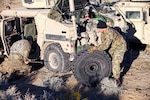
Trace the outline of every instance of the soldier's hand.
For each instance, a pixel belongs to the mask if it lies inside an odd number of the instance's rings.
[[[90,46],[88,50],[89,53],[92,53],[97,50],[97,47],[95,46]]]
[[[23,62],[27,65],[28,63],[29,65],[29,61],[30,62],[32,61],[29,59]]]
[[[29,64],[29,61],[24,61],[24,62],[26,65]]]

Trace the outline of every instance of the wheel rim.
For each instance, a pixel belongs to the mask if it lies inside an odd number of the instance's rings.
[[[91,86],[96,86],[96,85],[99,81],[100,80],[99,75],[100,77],[101,64],[97,62],[91,62],[93,61],[89,62],[85,63],[85,64],[80,71],[81,74],[82,72],[81,76],[84,84]]]
[[[100,71],[101,67],[100,69],[100,64],[93,62],[89,62],[85,65],[84,70],[86,75],[87,74],[89,76],[93,76],[98,75],[96,74]]]
[[[50,53],[49,58],[49,60],[48,60],[51,67],[51,68],[56,69],[59,67],[60,64],[60,60],[61,61],[56,53]]]
[[[94,86],[94,87],[98,85],[101,80],[105,77],[106,77],[110,76],[111,72],[111,62],[108,55],[103,51],[97,51],[93,53],[88,53],[87,50],[82,50],[84,51],[79,52],[74,61],[74,63],[73,72],[76,79],[83,84],[89,86]]]

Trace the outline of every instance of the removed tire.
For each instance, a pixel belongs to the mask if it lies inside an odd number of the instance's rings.
[[[105,77],[109,77],[111,74],[111,66],[112,68],[111,60],[107,53],[104,51],[96,51],[92,53],[88,53],[87,50],[82,50],[84,51],[79,52],[74,61],[73,70],[74,75],[77,80],[81,83],[88,86],[95,86]]]
[[[51,44],[46,47],[44,54],[44,63],[48,70],[49,70],[53,72],[65,72],[69,70],[70,69],[69,54],[68,54],[64,52],[63,51],[60,45],[56,43],[52,44]]]

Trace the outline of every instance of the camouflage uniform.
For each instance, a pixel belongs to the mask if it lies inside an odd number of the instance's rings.
[[[24,62],[27,61],[28,61],[28,57],[30,52],[31,46],[28,40],[26,40],[22,39],[22,40],[17,41],[14,43],[13,44],[10,49],[10,53],[9,58],[12,59],[20,59],[21,61],[21,58]]]
[[[8,57],[8,59],[7,57],[3,63],[0,68],[0,72],[4,73],[7,72],[8,76],[8,77],[14,72],[18,70],[18,71],[22,73],[23,72],[28,73],[30,70],[31,69],[30,66],[27,65],[23,62],[28,61],[28,57],[30,52],[31,46],[28,40],[25,40],[24,39],[14,42],[10,49],[10,53]]]
[[[113,76],[116,80],[117,79],[120,77],[120,63],[122,62],[124,55],[124,54],[126,50],[126,42],[123,37],[122,37],[120,33],[119,33],[113,29],[109,27],[107,27],[107,29],[106,33],[101,33],[101,44],[98,46],[94,46],[89,49],[90,52],[92,52],[96,50],[108,50],[108,51],[112,58],[112,70]]]

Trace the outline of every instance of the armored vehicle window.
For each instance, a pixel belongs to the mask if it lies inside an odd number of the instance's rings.
[[[130,19],[140,19],[140,11],[126,11],[126,17]]]
[[[143,12],[143,21],[145,21],[147,23],[148,12],[144,11]]]
[[[32,3],[32,0],[24,0],[25,3]]]
[[[58,6],[57,6],[61,11],[62,9],[62,12],[69,8],[69,0],[58,0]],[[81,9],[83,9],[87,3],[87,0],[74,0],[75,8],[76,10]]]
[[[5,29],[6,35],[8,35],[12,34],[12,33],[14,29],[14,20],[6,22],[5,23]]]
[[[150,15],[150,7],[149,9],[149,17]]]

